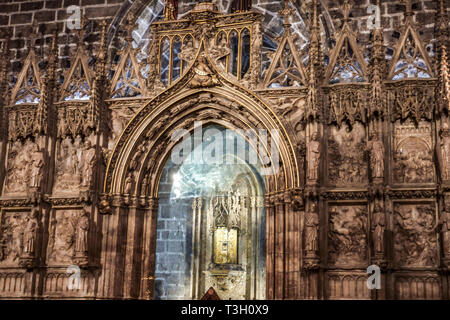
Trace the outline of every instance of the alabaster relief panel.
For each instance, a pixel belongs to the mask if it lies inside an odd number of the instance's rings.
[[[83,210],[75,209],[57,209],[52,215],[49,225],[49,237],[47,253],[48,257],[47,260],[50,265],[66,265],[74,263],[78,252],[87,252],[87,235],[89,223],[86,215]]]
[[[95,148],[92,144],[90,138],[85,138],[83,142],[82,137],[78,135],[74,140],[68,136],[58,142],[56,157],[55,181],[53,191],[55,195],[64,194],[70,194],[77,193],[80,189],[80,187],[87,188],[91,186],[94,172],[95,164],[97,158]]]
[[[363,266],[367,264],[368,251],[367,242],[367,229],[368,225],[367,212],[367,207],[364,205],[333,205],[329,207],[328,253],[330,265],[339,266]]]
[[[336,185],[363,185],[367,183],[368,166],[365,155],[366,154],[365,129],[361,124],[355,123],[352,129],[345,125],[339,128],[335,126],[331,126],[328,141],[328,169],[329,183]]]
[[[66,138],[59,142],[56,155],[56,169],[54,189],[54,193],[73,193],[78,191],[81,181],[81,172],[82,140],[80,136],[78,136],[74,139],[67,136]]]
[[[43,154],[40,150],[38,144],[28,138],[24,143],[18,140],[11,144],[8,152],[7,165],[7,169],[4,190],[3,194],[6,195],[16,196],[25,195],[28,193],[30,187],[34,187],[36,188],[40,186],[41,174],[44,159],[43,158]]]
[[[429,267],[437,265],[436,211],[434,203],[416,204],[406,204],[396,203],[394,206],[394,243],[395,261],[398,266],[405,267]]]
[[[27,221],[29,217],[30,213],[25,211],[4,211],[0,213],[1,222],[0,231],[0,266],[18,266],[21,255],[23,255],[24,242],[24,238],[27,226]]]
[[[435,170],[433,162],[433,152],[432,127],[430,123],[423,121],[416,125],[410,122],[406,122],[402,125],[399,121],[395,124],[394,147],[394,181],[397,183],[431,183],[435,181]]]

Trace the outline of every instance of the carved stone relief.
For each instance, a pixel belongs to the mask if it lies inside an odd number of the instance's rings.
[[[4,195],[26,195],[30,187],[38,188],[40,185],[42,177],[42,167],[44,163],[43,155],[36,143],[29,139],[22,143],[18,140],[13,143],[8,154],[8,159],[7,172],[4,191]]]
[[[69,209],[67,210],[56,210],[53,217],[50,222],[49,231],[49,240],[47,252],[48,252],[48,262],[53,265],[61,265],[72,264],[72,258],[75,253],[75,245],[77,241],[77,232],[78,220],[81,215],[80,210],[73,210]]]
[[[437,262],[436,216],[434,204],[404,204],[396,203],[394,206],[394,242],[395,260],[398,265],[404,267],[416,267],[435,266]]]
[[[4,211],[1,215],[0,244],[0,266],[19,265],[19,259],[22,253],[22,239],[25,231],[26,223],[27,213],[23,212],[12,212]]]
[[[328,233],[329,255],[330,264],[338,266],[355,266],[366,265],[368,253],[367,240],[367,210],[366,206],[360,205],[336,206],[329,207],[329,229]]]
[[[56,169],[54,189],[54,194],[65,193],[73,193],[78,192],[81,181],[81,154],[80,149],[82,145],[82,140],[80,136],[77,136],[74,141],[68,136],[59,143],[58,152],[56,158]]]
[[[329,182],[334,185],[361,185],[367,183],[368,174],[366,156],[365,152],[366,148],[365,135],[365,128],[357,122],[354,127],[350,128],[344,125],[340,129],[333,126],[330,133],[328,141],[329,166],[328,170]]]
[[[431,124],[427,122],[421,122],[417,127],[412,123],[401,124],[397,123],[395,127],[394,158],[394,180],[398,183],[429,183],[434,181],[435,177],[435,171],[433,162],[432,149]]]

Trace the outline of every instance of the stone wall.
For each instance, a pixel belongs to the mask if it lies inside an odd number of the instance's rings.
[[[10,45],[12,69],[15,73],[20,72],[21,64],[27,51],[28,37],[31,31],[31,24],[34,18],[39,24],[40,37],[37,41],[38,51],[42,58],[41,68],[45,69],[45,60],[48,53],[48,46],[50,42],[51,30],[54,26],[58,27],[60,64],[61,69],[68,68],[68,58],[75,47],[76,39],[76,34],[66,26],[67,8],[72,5],[81,6],[83,12],[87,18],[94,21],[88,29],[93,32],[89,35],[90,51],[94,48],[98,37],[97,26],[98,22],[106,19],[111,24],[109,34],[113,47],[120,46],[121,42],[114,35],[122,34],[120,24],[130,10],[143,20],[150,20],[156,18],[144,10],[147,6],[158,8],[153,15],[158,14],[162,6],[161,0],[37,0],[31,1],[21,0],[3,1],[0,5],[0,41],[4,40],[6,32],[10,33],[12,41]],[[405,7],[402,1],[387,1],[381,0],[382,25],[385,30],[385,44],[391,47],[399,37],[399,29],[402,24]],[[435,13],[436,9],[436,0],[431,0],[413,1],[414,19],[421,27],[421,35],[428,46],[429,51],[433,51]],[[367,27],[367,20],[370,15],[367,11],[368,5],[376,3],[376,0],[354,0],[351,14],[355,30],[360,32],[360,40],[367,45],[370,37],[370,31]],[[281,30],[281,25],[276,13],[280,8],[281,1],[259,0],[254,2],[254,7],[265,12],[265,23],[275,34]],[[343,17],[338,5],[343,1],[321,0],[323,7],[323,22],[329,19],[327,28],[331,34],[338,29]],[[308,22],[306,1],[294,0],[301,14],[294,18],[294,27],[302,37],[308,32],[306,26]],[[189,0],[180,2],[180,16],[192,8],[194,1]],[[139,26],[136,31],[137,37],[142,37],[146,32],[149,26]],[[229,1],[225,0],[218,7],[224,11],[229,10]],[[446,0],[446,6],[450,11],[450,0]],[[13,84],[16,80],[13,75],[10,80]],[[388,57],[393,51],[388,48]]]
[[[173,170],[168,164],[163,173],[160,184],[157,235],[155,285],[155,299],[167,299],[171,300],[184,299],[183,293],[185,289],[181,284],[190,282],[186,277],[190,272],[190,257],[185,254],[192,251],[191,246],[192,228],[191,201],[188,199],[171,199],[170,194],[173,180],[171,174]]]

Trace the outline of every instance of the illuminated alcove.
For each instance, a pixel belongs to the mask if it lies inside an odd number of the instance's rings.
[[[214,287],[221,299],[265,299],[265,231],[264,184],[261,173],[262,167],[253,149],[240,134],[217,125],[211,125],[199,130],[203,139],[196,144],[197,139],[185,140],[184,149],[175,147],[164,169],[159,186],[159,204],[157,230],[155,287],[155,299],[199,299],[210,287]],[[187,155],[181,163],[178,156]]]

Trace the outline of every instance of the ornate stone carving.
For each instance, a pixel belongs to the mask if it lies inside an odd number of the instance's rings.
[[[38,216],[39,218],[39,211],[36,209],[32,209],[31,213],[25,220],[25,226],[23,231],[22,242],[22,253],[19,260],[19,264],[23,267],[29,268],[34,266],[35,262],[35,258],[36,244],[39,227]]]
[[[399,125],[396,127],[395,140],[394,167],[394,178],[396,182],[403,183],[425,183],[434,181],[435,172],[432,153],[431,150],[431,127],[426,123],[421,123],[417,128],[413,125]]]
[[[55,193],[77,193],[81,182],[81,168],[82,164],[80,160],[79,151],[81,147],[81,137],[78,135],[73,143],[72,139],[68,136],[60,142],[56,159],[56,170],[54,190]]]
[[[441,157],[441,164],[442,162],[441,169],[442,179],[445,180],[450,180],[450,131],[447,123],[445,123],[440,133],[441,139],[440,145]]]
[[[329,177],[330,183],[337,185],[349,184],[352,185],[359,185],[367,183],[367,164],[365,156],[366,145],[365,142],[365,135],[364,128],[358,124],[352,129],[345,126],[340,129],[333,128],[328,140],[329,164]]]
[[[76,210],[56,210],[54,217],[51,221],[49,228],[49,236],[50,238],[48,248],[48,262],[52,265],[67,265],[73,263],[72,259],[75,253],[76,236],[79,216],[80,216],[80,211]]]
[[[447,266],[450,266],[450,197],[447,193],[444,199],[444,206],[443,210],[440,215],[440,220],[442,236],[442,243],[444,255],[446,259]]]
[[[9,195],[20,194],[27,194],[30,187],[31,188],[38,189],[40,185],[42,177],[42,169],[44,162],[43,153],[39,150],[39,146],[34,142],[29,139],[23,144],[19,141],[14,142],[8,154],[8,165],[4,193]]]
[[[311,137],[311,140],[307,144],[307,159],[308,173],[307,175],[308,181],[314,182],[318,181],[319,177],[319,169],[321,153],[318,133],[314,132]]]
[[[189,84],[190,88],[202,88],[214,86],[218,84],[218,81],[216,76],[211,69],[206,63],[207,63],[205,56],[200,56],[198,60],[197,64],[194,68],[194,76]]]
[[[396,203],[394,206],[394,238],[395,260],[399,266],[410,267],[416,267],[435,266],[437,262],[437,245],[436,232],[435,209],[434,204],[404,204]]]
[[[372,237],[374,249],[375,256],[383,256],[384,250],[384,235],[386,224],[386,219],[384,211],[380,204],[376,203],[373,210],[372,217]]]
[[[348,205],[350,206],[332,206],[329,210],[329,231],[328,235],[329,251],[329,260],[333,265],[346,266],[351,266],[366,265],[367,257],[367,211],[365,206]]]
[[[86,140],[85,143],[82,154],[82,182],[80,186],[90,188],[93,180],[93,179],[96,160],[96,150],[89,140]]]
[[[318,240],[319,232],[319,219],[317,207],[316,203],[312,203],[310,209],[305,216],[305,244],[306,256],[307,258],[311,257],[313,258],[317,257],[317,253],[319,250],[319,244]]]
[[[82,211],[76,222],[75,238],[74,247],[74,254],[73,261],[79,265],[86,265],[88,262],[88,235],[90,224],[89,220],[89,216],[86,210],[82,210]]]
[[[19,260],[22,252],[21,248],[22,246],[22,239],[26,225],[26,219],[27,215],[23,212],[12,212],[4,211],[1,216],[0,243],[0,265],[6,265],[10,266],[19,264]]]
[[[374,132],[371,141],[368,142],[368,149],[370,153],[370,165],[372,178],[374,179],[374,182],[382,182],[384,175],[384,153],[385,151],[383,142],[379,138],[378,133]]]

